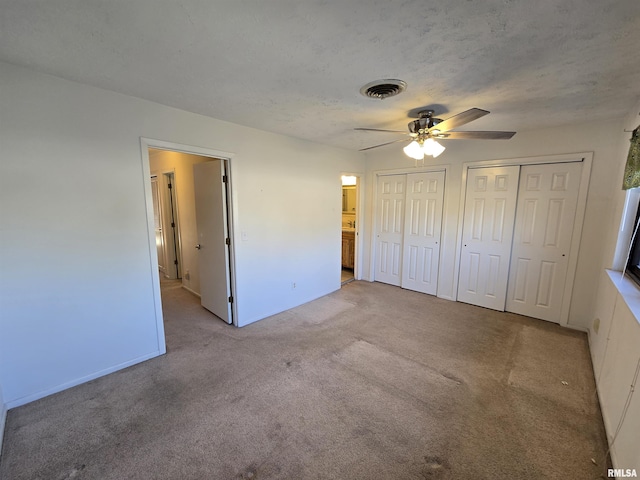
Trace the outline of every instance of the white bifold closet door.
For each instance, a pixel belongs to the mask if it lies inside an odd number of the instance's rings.
[[[580,183],[582,163],[564,163],[560,164],[531,165],[522,167],[512,252],[506,308],[507,311],[559,323],[561,319],[562,304]]]
[[[458,300],[464,302],[497,310],[517,313],[558,323],[562,320],[563,301],[582,170],[581,162],[468,169],[458,290]]]
[[[461,257],[458,290],[458,301],[498,310],[504,310],[505,305],[518,186],[520,166],[498,167],[469,169],[468,173],[463,225]]]
[[[376,244],[376,280],[408,289],[434,295],[437,293],[437,281],[439,264],[445,171],[383,176],[378,181],[378,196]]]

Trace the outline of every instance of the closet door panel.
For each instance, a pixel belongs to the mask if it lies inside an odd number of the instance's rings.
[[[564,290],[581,176],[582,162],[552,164],[522,166],[512,253],[511,268],[508,289],[506,310],[524,315],[555,322],[560,322]]]
[[[406,175],[392,175],[379,177],[378,182],[378,195],[376,245],[376,261],[375,280],[393,285],[400,286],[401,282],[403,230],[404,226]]]
[[[462,245],[457,300],[497,310],[504,310],[505,306],[517,195],[520,167],[516,166],[477,168],[468,170],[463,224]]]
[[[410,174],[407,175],[406,203],[403,245],[403,255],[401,287],[408,289],[433,295],[437,294],[437,284],[440,250],[440,242],[444,193],[445,171]]]

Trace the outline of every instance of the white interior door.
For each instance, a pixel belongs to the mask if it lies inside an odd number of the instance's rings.
[[[581,177],[582,163],[560,163],[522,166],[518,200],[506,307],[507,311],[559,323],[561,315],[563,296]]]
[[[165,264],[164,275],[170,279],[176,279],[181,277],[180,270],[181,267],[179,259],[180,258],[177,237],[178,227],[176,211],[174,188],[175,189],[174,173],[163,173],[158,179],[159,200],[162,212],[161,218],[163,227],[162,233],[164,246]]]
[[[468,169],[462,238],[462,245],[457,300],[501,311],[505,309],[507,285],[519,178],[520,166],[506,166]]]
[[[159,270],[166,274],[166,261],[165,246],[163,230],[163,217],[162,204],[159,186],[158,178],[154,175],[151,179],[151,187],[154,216],[154,227]]]
[[[199,260],[201,305],[227,323],[232,323],[229,259],[229,252],[227,243],[228,233],[226,197],[226,190],[223,178],[225,174],[224,167],[224,161],[215,159],[210,161],[193,165],[197,232],[199,245],[197,244]]]
[[[402,251],[404,222],[406,175],[379,176],[378,183],[378,196],[376,244],[376,263],[375,280],[397,286],[401,286]]]
[[[437,293],[437,284],[440,250],[440,244],[444,191],[445,171],[413,174],[408,174],[406,182],[406,201],[404,225],[404,236],[402,250],[402,263],[401,286],[408,289],[434,295]]]

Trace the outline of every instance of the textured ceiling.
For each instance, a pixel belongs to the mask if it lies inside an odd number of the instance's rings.
[[[384,133],[354,132],[353,127],[405,129],[409,113],[430,105],[442,119],[475,106],[493,113],[460,129],[523,130],[593,119],[594,129],[600,120],[624,116],[640,95],[640,0],[447,0],[345,0],[341,1],[301,0],[142,0],[120,1],[88,0],[0,0],[0,60],[76,81],[244,125],[342,147],[357,149],[393,139]],[[407,81],[407,91],[396,97],[378,100],[360,96],[359,89],[370,81],[387,77]]]

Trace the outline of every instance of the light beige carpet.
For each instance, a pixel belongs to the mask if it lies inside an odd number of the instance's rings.
[[[170,282],[162,286],[168,354],[8,412],[0,475],[3,480],[126,479],[429,479],[598,479],[606,472],[606,445],[585,335],[541,321],[452,302],[382,284],[355,281],[328,296],[240,329],[225,325],[199,306],[198,299]]]

